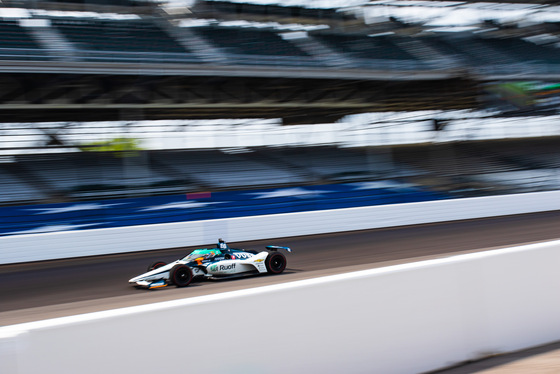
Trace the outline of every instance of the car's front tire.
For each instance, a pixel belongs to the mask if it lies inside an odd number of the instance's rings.
[[[162,261],[157,261],[148,267],[147,271],[150,271],[166,265],[166,263]]]
[[[193,275],[192,270],[188,266],[180,264],[176,264],[170,271],[170,282],[178,287],[184,287],[189,285],[193,279]]]
[[[265,263],[268,273],[273,274],[280,274],[285,270],[287,263],[285,256],[283,254],[276,252],[272,252],[266,257]]]

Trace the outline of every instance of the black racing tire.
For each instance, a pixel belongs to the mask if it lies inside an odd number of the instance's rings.
[[[192,270],[188,266],[180,264],[176,264],[170,271],[170,283],[174,284],[178,287],[185,287],[189,285],[193,279],[193,275]]]
[[[148,267],[147,271],[150,271],[166,265],[166,263],[162,261],[157,261]]]
[[[269,274],[279,274],[281,273],[286,269],[287,261],[285,257],[282,253],[274,252],[270,252],[265,261],[266,268]]]

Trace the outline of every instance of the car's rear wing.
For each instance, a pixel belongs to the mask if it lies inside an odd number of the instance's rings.
[[[288,252],[292,252],[291,248],[282,246],[278,246],[270,245],[268,246],[266,246],[266,248],[267,250],[276,251],[280,249],[283,249],[287,251]]]

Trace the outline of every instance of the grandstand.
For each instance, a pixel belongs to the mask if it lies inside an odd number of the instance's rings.
[[[434,63],[445,59],[457,62],[455,67],[475,73],[483,72],[485,66],[509,71],[506,66],[520,63],[519,73],[523,73],[523,67],[539,66],[543,72],[557,71],[558,54],[554,45],[537,43],[527,40],[515,33],[506,37],[490,32],[482,34],[472,33],[436,33],[420,30],[414,35],[403,35],[398,32],[371,33],[371,26],[363,25],[360,31],[342,32],[325,25],[290,38],[289,30],[270,24],[254,24],[228,25],[227,21],[207,20],[203,23],[196,23],[192,18],[176,20],[152,15],[133,15],[114,18],[101,14],[94,16],[84,11],[81,16],[42,11],[31,10],[20,18],[4,19],[0,22],[0,55],[5,59],[28,55],[30,59],[61,59],[65,54],[56,56],[56,52],[72,52],[72,57],[80,61],[133,62],[140,64],[155,61],[163,63],[209,63],[201,59],[196,59],[197,52],[193,46],[198,43],[210,48],[223,56],[228,64],[236,64],[290,66],[290,59],[295,59],[299,64],[307,67],[324,69],[325,53],[345,60],[347,64],[341,67],[356,69],[376,67],[387,71],[407,67],[411,70],[442,70],[442,66],[434,66]],[[272,56],[283,59],[279,61],[269,61]],[[528,29],[526,38],[535,32]],[[404,61],[413,63],[408,65],[398,64]],[[76,61],[69,57],[67,61]],[[306,42],[307,48],[301,46]]]
[[[325,185],[353,182],[399,180],[455,197],[478,196],[500,193],[515,193],[557,189],[560,184],[560,155],[557,138],[524,139],[446,143],[427,145],[404,145],[391,148],[379,147],[340,148],[333,146],[316,146],[269,148],[249,148],[233,153],[221,150],[191,150],[141,151],[132,156],[122,153],[111,152],[38,154],[17,155],[8,163],[0,163],[0,171],[3,177],[0,189],[3,204],[41,203],[85,200],[132,196],[149,196],[202,191],[219,191],[314,185]]]
[[[548,110],[555,111],[554,89],[545,91],[526,90],[524,104],[504,94],[509,82],[523,80],[553,83],[558,79],[560,56],[556,44],[558,29],[556,21],[509,25],[484,20],[468,31],[452,32],[403,18],[366,16],[376,4],[342,9],[236,3],[225,1],[196,1],[191,8],[168,8],[152,2],[122,1],[117,2],[37,1],[5,1],[0,8],[0,79],[5,91],[0,97],[0,121],[4,123],[4,134],[15,137],[7,124],[18,124],[27,131],[41,132],[46,140],[31,147],[17,145],[3,150],[9,158],[0,164],[2,204],[21,204],[206,191],[217,191],[284,186],[323,185],[350,182],[399,179],[454,196],[481,195],[557,188],[557,139],[481,143],[465,141],[448,144],[406,145],[392,148],[367,146],[348,148],[326,145],[275,148],[249,147],[232,153],[224,149],[147,149],[134,152],[83,152],[63,136],[66,122],[173,119],[281,118],[283,125],[334,122],[351,115],[369,112],[466,109],[474,113],[499,98],[510,113],[538,114],[545,96]],[[47,127],[24,125],[30,122],[63,124],[48,131]],[[434,120],[433,134],[445,132],[445,126]],[[485,89],[496,83],[506,89]]]

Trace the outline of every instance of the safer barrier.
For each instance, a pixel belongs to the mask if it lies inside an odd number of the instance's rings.
[[[486,197],[447,200],[328,210],[212,220],[136,226],[117,228],[98,229],[0,237],[0,264],[14,263],[127,252],[188,246],[205,245],[215,242],[217,238],[222,237],[231,242],[367,229],[496,216],[556,210],[560,210],[560,191],[545,192]]]
[[[139,373],[202,372],[212,374],[259,373],[420,373],[487,356],[560,340],[560,271],[560,241],[555,241],[376,269],[226,293],[11,326],[0,328],[0,372],[8,374],[61,373]]]

